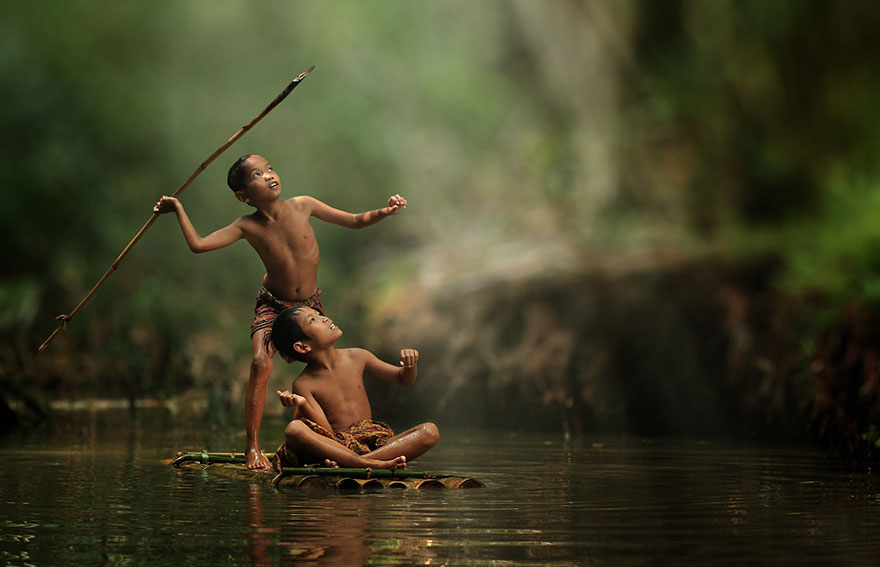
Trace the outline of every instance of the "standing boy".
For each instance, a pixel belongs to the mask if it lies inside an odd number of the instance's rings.
[[[285,359],[306,362],[307,366],[294,381],[289,391],[277,392],[283,406],[296,408],[294,419],[285,428],[285,442],[276,454],[275,467],[298,466],[313,463],[334,463],[344,467],[399,468],[432,448],[439,440],[439,429],[431,422],[423,423],[397,435],[384,423],[372,420],[371,408],[364,386],[364,372],[383,380],[407,386],[414,384],[418,375],[418,351],[411,349],[401,349],[399,367],[385,362],[366,350],[359,348],[336,349],[334,345],[343,332],[330,318],[307,306],[286,309],[277,317],[272,330],[271,341]]]
[[[310,196],[299,196],[281,200],[281,180],[268,161],[260,155],[245,155],[234,163],[228,173],[227,182],[238,200],[257,209],[251,214],[240,217],[227,226],[203,237],[196,232],[182,205],[176,198],[163,196],[153,209],[155,213],[175,212],[185,239],[193,252],[200,253],[226,247],[243,238],[256,250],[266,269],[262,287],[259,291],[251,330],[253,355],[245,398],[246,445],[245,452],[248,469],[267,468],[269,464],[259,446],[259,430],[266,399],[266,387],[272,372],[274,349],[266,340],[276,315],[286,307],[307,305],[323,313],[317,281],[319,249],[310,221],[311,217],[349,228],[361,228],[371,225],[388,216],[396,214],[406,207],[406,200],[398,195],[389,198],[387,207],[357,214],[335,209]]]

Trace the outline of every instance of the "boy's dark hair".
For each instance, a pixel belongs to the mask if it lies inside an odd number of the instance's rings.
[[[245,189],[245,180],[244,178],[247,173],[244,166],[246,161],[254,154],[246,154],[248,155],[241,156],[230,168],[227,175],[227,183],[231,190],[235,192]]]
[[[307,359],[293,348],[294,343],[300,341],[306,341],[310,339],[304,332],[295,317],[299,314],[300,307],[292,307],[284,310],[278,315],[273,324],[271,332],[267,338],[267,342],[270,340],[282,357],[289,361],[295,360],[307,363]]]

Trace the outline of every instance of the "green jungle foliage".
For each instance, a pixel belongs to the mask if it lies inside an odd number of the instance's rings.
[[[245,242],[198,257],[189,252],[172,217],[161,217],[81,314],[39,359],[33,351],[55,327],[54,316],[71,310],[143,224],[159,196],[171,193],[211,152],[258,112],[301,70],[317,65],[302,87],[208,169],[181,197],[202,235],[249,211],[225,188],[225,170],[241,153],[262,153],[272,161],[284,181],[284,195],[311,194],[338,208],[357,211],[381,207],[394,192],[408,197],[409,211],[358,233],[315,222],[323,257],[319,277],[328,310],[341,322],[353,344],[369,339],[360,333],[379,305],[418,282],[447,281],[457,273],[477,274],[490,284],[511,256],[586,270],[593,253],[614,257],[645,250],[688,255],[712,251],[734,259],[773,254],[781,259],[780,291],[819,294],[834,308],[855,303],[877,309],[880,296],[877,262],[880,190],[875,156],[880,148],[880,45],[874,38],[880,5],[868,2],[721,0],[625,1],[341,2],[163,2],[150,3],[85,2],[11,3],[3,13],[0,64],[5,103],[0,108],[5,179],[0,229],[6,252],[0,274],[0,384],[32,387],[61,397],[93,394],[176,395],[192,387],[225,388],[244,380],[250,349],[247,331],[263,266]],[[455,293],[455,287],[424,285],[432,293]]]

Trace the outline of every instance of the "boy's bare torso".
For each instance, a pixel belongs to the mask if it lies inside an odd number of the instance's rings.
[[[291,301],[305,299],[315,294],[317,290],[317,269],[319,261],[319,247],[310,221],[311,211],[302,198],[294,197],[281,202],[277,215],[273,217],[266,216],[259,211],[239,218],[237,222],[243,233],[244,237],[259,255],[266,269],[265,287],[278,298]]]
[[[349,349],[337,349],[333,368],[312,370],[307,367],[293,383],[291,392],[303,396],[308,400],[312,399],[319,405],[333,430],[338,431],[346,429],[365,419],[372,419],[371,409],[364,385],[363,376],[365,369],[365,359],[362,349],[353,348]]]

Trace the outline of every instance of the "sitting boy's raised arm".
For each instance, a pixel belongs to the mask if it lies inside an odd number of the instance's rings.
[[[413,349],[402,349],[399,366],[394,366],[381,360],[370,352],[360,348],[365,358],[365,370],[374,376],[383,380],[407,386],[411,386],[416,382],[418,375],[418,362],[419,354],[417,350]]]
[[[163,196],[153,208],[153,213],[160,214],[174,211],[177,215],[179,223],[185,239],[191,250],[195,253],[201,253],[225,247],[237,241],[243,237],[243,232],[237,221],[208,235],[204,238],[200,236],[193,226],[179,200],[173,197]]]
[[[300,198],[307,202],[311,208],[311,215],[321,220],[349,228],[362,228],[376,223],[388,216],[398,214],[407,204],[406,199],[397,194],[389,198],[387,207],[359,213],[351,213],[334,208],[312,197],[305,196]]]

